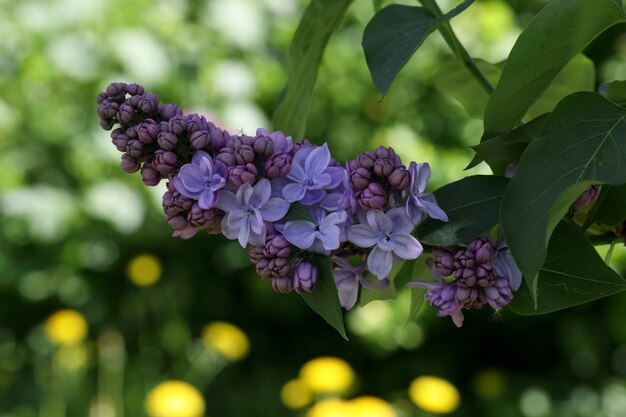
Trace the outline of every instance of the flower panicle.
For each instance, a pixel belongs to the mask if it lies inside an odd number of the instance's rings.
[[[167,188],[162,199],[163,210],[175,236],[187,240],[202,230],[212,234],[221,234],[246,248],[260,278],[269,281],[276,292],[314,292],[319,274],[316,255],[331,257],[331,269],[342,307],[349,309],[355,305],[360,286],[384,290],[389,284],[388,276],[394,262],[417,258],[422,252],[422,246],[412,233],[416,225],[428,217],[447,222],[447,216],[439,207],[433,194],[424,192],[431,174],[428,164],[411,162],[407,168],[392,148],[382,147],[361,153],[353,160],[342,164],[333,159],[327,144],[317,146],[305,139],[297,141],[279,131],[271,132],[259,127],[254,135],[232,134],[198,114],[185,114],[177,104],[161,103],[157,95],[136,84],[112,83],[97,98],[101,128],[111,131],[111,141],[121,154],[121,169],[128,173],[139,172],[145,185],[154,186],[165,180]]]

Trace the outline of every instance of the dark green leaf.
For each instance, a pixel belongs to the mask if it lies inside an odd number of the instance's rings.
[[[440,17],[436,17],[433,13],[423,7],[416,7],[394,4],[379,11],[367,25],[364,32],[362,43],[367,63],[374,83],[384,97],[397,74],[431,33],[444,23],[459,14],[472,4],[474,0],[466,0],[448,13]]]
[[[338,295],[330,265],[330,257],[326,257],[321,255],[314,255],[313,261],[318,271],[317,282],[314,290],[310,293],[303,293],[302,296],[306,303],[328,323],[338,331],[344,339],[348,340],[345,330],[342,311]]]
[[[388,278],[390,280],[390,284],[388,288],[384,290],[379,290],[367,288],[361,286],[360,290],[359,303],[360,306],[366,306],[369,302],[379,300],[386,300],[396,298],[398,292],[402,290],[411,279],[417,260],[407,260],[394,264]]]
[[[285,132],[295,138],[300,138],[304,135],[311,98],[324,50],[331,36],[341,21],[352,0],[311,0],[302,17],[291,44],[289,52],[289,77],[285,96],[275,112],[272,120],[274,128]]]
[[[289,210],[285,216],[285,220],[305,220],[313,222],[311,214],[307,207],[299,203],[294,203],[290,206]]]
[[[508,183],[508,178],[493,176],[478,175],[468,177],[442,187],[434,192],[439,206],[448,214],[449,222],[427,219],[418,227],[417,234],[420,241],[429,245],[440,246],[451,245],[462,242],[466,242],[488,230],[499,222],[499,212],[500,202]]]
[[[626,106],[626,81],[622,80],[615,80],[617,81],[606,82],[601,85],[599,89],[599,92],[610,100],[617,104],[621,106]]]
[[[598,223],[609,226],[615,226],[625,221],[626,219],[626,184],[616,186],[603,186],[602,190],[597,202],[589,213],[589,224]]]
[[[528,288],[523,286],[515,294],[514,298],[509,306],[515,313],[529,315],[547,313],[577,305],[620,292],[626,289],[626,281],[605,264],[589,241],[575,225],[562,221],[553,232],[548,249],[547,260],[539,272],[536,307],[532,296]]]
[[[507,132],[522,118],[529,108],[542,94],[557,75],[567,63],[597,36],[607,28],[615,24],[626,20],[623,10],[613,0],[555,0],[540,11],[521,34],[513,48],[506,63],[500,80],[485,110],[484,125],[485,139]]]
[[[531,140],[538,135],[548,115],[543,115],[505,134],[487,140],[473,147],[476,152],[478,158],[487,162],[496,175],[504,175],[506,166],[510,163],[519,160],[522,154]]]
[[[532,292],[537,288],[537,274],[546,257],[546,245],[552,231],[569,206],[585,188],[594,183],[623,184],[626,180],[626,164],[621,155],[626,155],[626,110],[617,106],[596,93],[580,92],[569,96],[560,103],[545,122],[539,136],[529,144],[521,159],[515,175],[512,179],[503,197],[501,210],[502,224],[509,247]]]
[[[408,317],[407,318],[407,324],[415,319],[425,300],[424,295],[426,290],[422,287],[410,287],[411,295],[411,304]],[[432,280],[432,276],[424,260],[421,256],[414,268],[411,281],[419,280],[423,280],[427,281]]]

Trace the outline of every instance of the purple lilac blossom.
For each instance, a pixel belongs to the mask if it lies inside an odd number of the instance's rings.
[[[297,266],[294,271],[293,284],[295,291],[299,294],[306,292],[311,292],[314,288],[317,281],[317,268],[307,261],[301,261]]]
[[[243,184],[234,192],[226,189],[222,191],[216,206],[227,213],[222,222],[222,232],[228,239],[238,239],[241,246],[245,248],[248,243],[257,246],[265,245],[266,231],[265,221],[273,222],[282,219],[289,209],[289,203],[282,199],[275,197],[270,197],[271,187],[268,179],[262,179],[253,187],[248,184]]]
[[[172,179],[172,183],[179,193],[189,198],[197,199],[200,208],[207,210],[213,207],[218,200],[219,192],[226,184],[227,170],[225,166],[219,161],[214,162],[209,154],[203,151],[197,151],[194,155],[191,163],[182,166],[177,176]]]
[[[334,257],[332,263],[331,267],[341,306],[348,310],[354,307],[358,296],[360,284],[366,288],[380,290],[386,289],[389,285],[389,281],[387,278],[373,283],[369,281],[364,277],[363,273],[366,267],[366,263],[364,262],[354,267],[347,259],[340,257]]]
[[[338,249],[340,245],[340,225],[347,220],[347,215],[344,210],[327,214],[322,208],[315,207],[310,210],[313,221],[301,220],[291,220],[286,222],[283,229],[283,234],[288,241],[297,247],[304,250],[309,250],[317,253],[328,254],[333,250]]]
[[[447,215],[437,204],[435,197],[432,193],[428,193],[424,192],[431,173],[430,167],[428,163],[419,163],[411,162],[409,167],[410,179],[410,194],[407,199],[406,206],[406,212],[413,224],[417,224],[427,215],[432,218],[443,221],[448,221]]]
[[[293,158],[290,171],[286,178],[292,181],[284,186],[282,190],[283,197],[290,203],[299,202],[308,206],[321,202],[326,195],[326,189],[334,189],[340,184],[343,178],[343,168],[329,166],[331,160],[330,153],[326,144],[320,147],[301,147],[295,154]]]
[[[348,230],[348,240],[358,246],[364,248],[374,247],[367,257],[368,270],[380,279],[387,277],[392,267],[394,255],[402,259],[416,259],[423,251],[421,244],[410,233],[413,226],[404,213],[402,208],[396,208],[384,213],[379,210],[371,210],[367,212],[366,219],[367,224],[358,224],[351,226]]]
[[[511,289],[514,291],[518,290],[522,281],[522,272],[516,264],[505,240],[501,237],[497,245],[491,261],[498,276],[507,278],[510,284]]]

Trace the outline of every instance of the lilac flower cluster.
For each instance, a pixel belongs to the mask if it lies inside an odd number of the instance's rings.
[[[373,152],[364,152],[344,166],[333,160],[327,145],[316,146],[305,140],[294,142],[282,133],[258,129],[255,136],[232,135],[197,114],[184,115],[181,108],[173,104],[160,104],[157,96],[135,84],[113,83],[98,98],[101,127],[111,131],[112,142],[122,154],[121,168],[128,173],[140,171],[144,184],[154,186],[164,179],[168,184],[163,199],[163,208],[174,235],[187,240],[201,230],[235,240],[249,251],[249,257],[261,279],[270,280],[275,291],[305,293],[315,289],[318,274],[315,253],[332,259],[332,270],[342,306],[349,309],[355,305],[360,285],[383,289],[394,262],[415,259],[422,253],[422,246],[412,234],[414,227],[427,217],[447,221],[447,216],[437,205],[434,195],[424,191],[431,174],[429,164],[412,162],[407,168],[391,148],[379,147]]]
[[[432,257],[425,262],[438,282],[417,281],[409,283],[409,286],[426,288],[426,297],[432,306],[437,308],[437,315],[442,317],[450,316],[457,327],[461,327],[464,318],[462,309],[481,308],[487,304],[497,310],[508,304],[512,298],[513,292],[519,288],[522,278],[521,272],[515,263],[503,239],[496,244],[490,236],[478,238],[472,241],[464,248],[459,246],[437,247],[432,250]],[[452,280],[443,278],[451,276]]]

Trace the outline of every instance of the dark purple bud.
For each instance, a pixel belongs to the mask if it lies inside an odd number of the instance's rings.
[[[249,163],[245,165],[240,165],[234,166],[229,168],[228,173],[228,179],[234,186],[238,187],[245,183],[252,185],[256,182],[257,170],[254,164]]]
[[[178,141],[178,137],[174,134],[169,132],[160,132],[157,137],[157,143],[160,148],[166,150],[171,151],[175,149]]]
[[[119,104],[108,99],[106,99],[101,103],[99,104],[98,109],[98,114],[103,118],[107,119],[116,117],[117,113],[119,109]]]
[[[389,183],[391,187],[399,191],[402,191],[408,188],[410,184],[410,173],[404,166],[400,166],[395,168],[391,173],[388,178]]]
[[[129,126],[132,124],[135,117],[135,110],[130,105],[126,104],[122,104],[119,108],[116,114],[116,117],[120,124],[124,126]]]
[[[217,152],[224,148],[227,142],[230,138],[230,135],[225,131],[217,127],[213,123],[208,122],[208,130],[210,134],[210,141],[209,145],[212,150]]]
[[[217,160],[222,162],[225,166],[230,167],[236,165],[235,152],[234,148],[229,147],[225,147],[220,150],[218,155],[216,157]]]
[[[379,146],[374,152],[377,159],[387,159],[393,165],[391,166],[395,167],[403,164],[400,159],[395,152],[391,147],[387,148],[383,147],[384,146]]]
[[[170,119],[169,122],[169,131],[177,135],[180,135],[186,132],[187,126],[187,121],[185,117],[181,115],[182,116],[176,116]]]
[[[104,130],[111,130],[115,124],[113,120],[109,119],[101,119],[99,123],[101,128]]]
[[[106,93],[105,92],[101,92],[97,95],[96,100],[97,104],[100,104],[105,101],[108,97]]]
[[[490,261],[494,250],[493,245],[491,238],[487,237],[482,237],[474,240],[469,243],[466,250],[474,253],[474,258],[477,264],[482,264],[486,263]]]
[[[599,193],[598,190],[598,186],[592,185],[583,192],[572,205],[573,210],[577,211],[595,203],[597,201]]]
[[[377,183],[370,183],[363,191],[359,191],[356,195],[357,199],[362,206],[367,209],[381,209],[384,207],[386,199],[384,189],[381,184]]]
[[[395,167],[393,162],[388,158],[378,158],[374,164],[373,169],[376,175],[380,177],[388,177],[393,171]]]
[[[292,249],[291,245],[282,234],[278,234],[271,236],[266,237],[266,243],[264,249],[264,256],[268,258],[278,258],[276,257],[287,258],[291,253]]]
[[[361,167],[369,170],[373,167],[376,159],[376,155],[373,152],[369,151],[365,151],[360,154],[360,156],[359,154],[355,160],[356,164],[356,167]]]
[[[435,262],[435,266],[438,272],[443,276],[449,276],[453,274],[455,270],[454,263],[454,254],[461,249],[457,246],[447,246],[445,247],[437,247],[433,248],[432,253]]]
[[[129,127],[126,131],[127,136],[131,139],[137,139],[138,141],[138,134],[135,127],[133,126],[131,127]]]
[[[294,286],[293,281],[291,277],[286,276],[284,277],[272,277],[272,287],[276,292],[281,293],[289,293],[294,290]]]
[[[106,95],[109,97],[115,97],[122,96],[122,97],[126,94],[127,90],[127,84],[122,82],[114,82],[109,85],[106,89]]]
[[[160,131],[160,126],[155,121],[151,119],[147,119],[136,127],[138,138],[142,143],[147,144],[151,144],[155,142]]]
[[[117,129],[111,134],[112,140],[112,142],[115,146],[120,152],[126,152],[129,140],[129,138],[125,133],[118,133],[116,134],[114,133],[121,130],[123,132],[123,129]]]
[[[295,291],[299,294],[306,292],[310,292],[314,289],[317,279],[317,269],[310,263],[306,261],[303,261],[295,268],[293,280],[293,284]]]
[[[190,147],[194,150],[203,150],[207,148],[210,142],[209,132],[200,130],[192,133],[189,137],[189,141]]]
[[[266,247],[262,246],[256,246],[250,245],[248,248],[249,258],[250,262],[254,264],[255,264],[260,260],[265,258],[264,252]]]
[[[208,130],[208,123],[204,117],[197,114],[191,114],[186,116],[187,120],[187,134],[191,134],[195,132],[203,130],[206,131]]]
[[[186,216],[182,215],[176,215],[168,218],[167,223],[175,230],[182,230],[188,227],[189,225]]]
[[[359,167],[350,173],[349,181],[352,187],[356,190],[362,190],[366,188],[369,184],[371,176],[369,170]]]
[[[131,156],[135,157],[139,157],[143,155],[144,148],[145,146],[142,142],[137,139],[130,139],[127,143],[126,152]]]
[[[314,146],[310,141],[306,139],[303,139],[299,141],[294,143],[293,148],[293,153],[295,154],[300,148],[307,147],[312,147]]]
[[[252,147],[248,145],[240,145],[235,151],[235,160],[238,165],[244,165],[253,162],[255,156],[254,151]]]
[[[143,94],[137,104],[137,108],[144,114],[152,114],[156,112],[158,108],[158,104],[159,100],[155,94],[151,93]]]
[[[273,179],[287,176],[291,168],[292,156],[286,153],[279,153],[271,156],[265,161],[264,166],[265,176],[269,179]]]
[[[285,258],[274,258],[269,261],[268,267],[270,270],[272,277],[284,277],[288,275],[290,270],[289,260]]]
[[[133,157],[127,154],[123,154],[121,158],[121,167],[124,172],[131,173],[137,172],[140,169],[140,165],[136,158]]]
[[[513,295],[508,279],[501,277],[497,277],[497,278],[492,286],[483,289],[484,294],[488,303],[496,310],[501,308],[508,304],[511,300]]]
[[[126,89],[127,93],[134,96],[137,95],[141,95],[145,93],[144,87],[135,83],[131,84],[129,84]]]
[[[272,276],[271,271],[269,267],[269,264],[270,260],[264,257],[255,262],[255,267],[257,274],[262,279],[267,280],[271,278]]]
[[[480,303],[479,296],[479,291],[477,288],[457,287],[455,296],[457,300],[462,307],[469,307],[474,306],[477,302]]]
[[[162,120],[168,121],[176,116],[182,115],[182,110],[179,106],[169,103],[159,106],[158,111],[160,116]]]
[[[152,162],[154,168],[161,173],[166,174],[172,173],[175,170],[178,159],[177,155],[173,152],[160,149],[155,152]]]
[[[255,153],[262,156],[267,157],[271,156],[274,152],[274,142],[269,137],[263,136],[257,136],[255,139],[253,148]]]
[[[151,164],[145,163],[141,168],[141,176],[143,181],[145,185],[150,186],[157,186],[161,179],[161,173],[154,168]]]
[[[216,215],[216,209],[205,210],[199,207],[199,206],[196,202],[191,208],[187,216],[187,219],[190,225],[194,227],[204,228],[208,224],[213,223]]]

